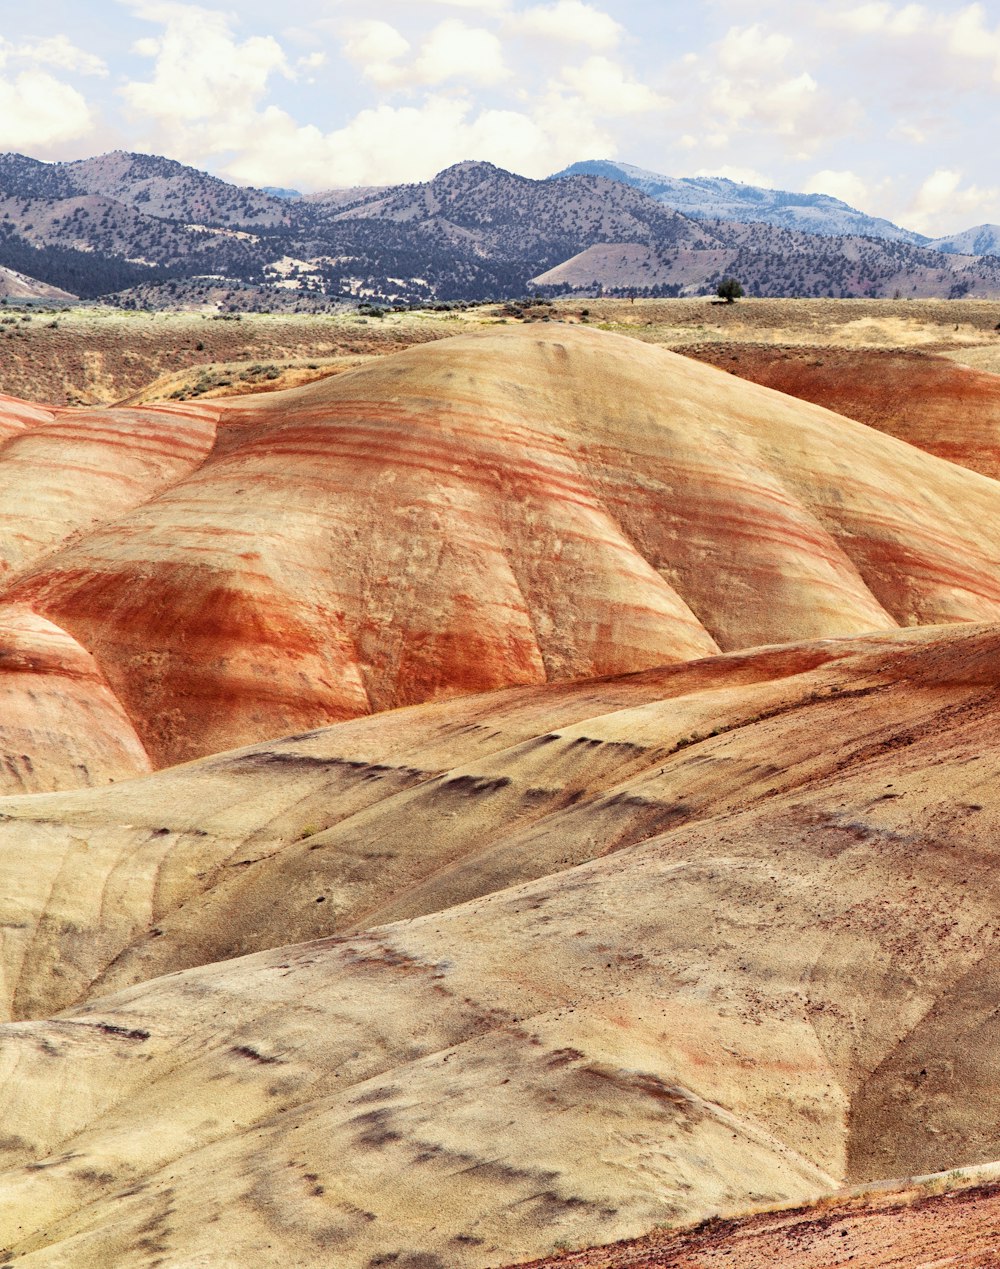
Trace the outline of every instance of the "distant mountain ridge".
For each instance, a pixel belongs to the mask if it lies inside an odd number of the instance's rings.
[[[885,219],[869,215],[832,196],[821,193],[806,194],[751,185],[720,177],[668,177],[629,164],[606,160],[589,160],[572,164],[549,179],[557,180],[576,175],[599,175],[631,185],[659,201],[695,219],[716,219],[746,223],[764,222],[785,228],[825,236],[863,235],[924,246],[932,241],[925,236],[898,226]]]
[[[934,240],[932,244],[938,250],[950,254],[1000,255],[1000,225],[992,224],[983,224],[952,235]]]
[[[64,163],[46,163],[16,154],[0,154],[0,193],[23,198],[61,200],[91,196],[108,199],[161,219],[249,228],[273,227],[287,224],[287,210],[282,199],[255,189],[236,186],[211,175],[159,156],[116,151],[96,157]]]
[[[240,186],[159,156],[118,152],[70,163],[46,164],[22,155],[0,155],[0,265],[85,298],[104,297],[124,306],[322,309],[338,303],[404,304],[513,298],[534,289],[660,296],[712,294],[721,277],[733,272],[750,294],[777,296],[1000,296],[1000,257],[963,254],[959,246],[940,251],[896,237],[819,234],[758,219],[709,219],[676,210],[640,187],[650,174],[629,181],[600,170],[535,181],[478,160],[455,164],[428,181],[396,186],[342,189],[295,199]],[[825,216],[850,214],[859,225],[873,220],[825,196],[789,196],[788,214],[796,227],[809,207]],[[705,182],[681,185],[691,200],[707,197]],[[714,183],[746,203],[751,187]],[[777,193],[756,191],[774,204]]]

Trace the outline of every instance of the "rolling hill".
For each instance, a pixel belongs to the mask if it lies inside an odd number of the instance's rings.
[[[830,409],[950,461],[995,479],[1000,478],[1000,376],[923,352],[880,349],[796,348],[746,343],[736,351],[721,345],[697,345],[683,351],[739,376]]]
[[[9,268],[0,267],[0,298],[20,300],[73,300],[74,296],[63,290]]]
[[[849,1183],[996,1158],[995,933],[996,628],[971,626],[799,645],[599,682],[536,688],[412,708],[98,790],[6,800],[0,830],[5,902],[2,951],[12,1023],[4,1026],[1,1236],[8,1256],[26,1265],[198,1260],[227,1264],[415,1263],[478,1268],[542,1254],[556,1242],[607,1241],[717,1212],[812,1198]]]
[[[904,1203],[906,1177],[1000,1160],[997,1019],[1000,611],[1000,482],[827,409],[635,340],[584,327],[535,322],[425,344],[290,391],[207,401],[71,411],[0,398],[0,774],[0,1262],[30,1269],[173,1265],[484,1269],[728,1216],[741,1221],[708,1227],[715,1263],[820,1265],[834,1238],[840,1258],[978,1254],[997,1198],[987,1187],[940,1207]],[[954,412],[952,441],[974,453],[982,421]],[[607,1265],[641,1264],[646,1244],[601,1252]],[[941,378],[915,376],[914,394],[928,393],[927,432]],[[819,1201],[830,1206],[749,1219],[746,1213]],[[875,1186],[876,1198],[845,1200],[842,1187]]]
[[[538,324],[493,330],[421,346],[291,391],[162,407],[59,414],[15,435],[0,454],[0,500],[5,477],[12,508],[33,488],[39,511],[29,529],[11,521],[2,601],[24,607],[63,630],[92,655],[157,766],[395,706],[491,688],[629,671],[749,646],[938,622],[1000,619],[999,548],[991,527],[1000,514],[1000,485],[848,420],[654,347],[586,328]]]
[[[1000,255],[1000,226],[989,224],[983,224],[950,236],[934,240],[932,245],[942,252],[963,254]]]

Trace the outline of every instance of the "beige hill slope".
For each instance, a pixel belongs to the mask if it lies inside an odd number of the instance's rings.
[[[6,991],[19,1017],[81,1001],[58,1015],[0,1029],[2,1144],[0,1243],[16,1265],[186,1264],[488,1266],[547,1252],[557,1240],[605,1242],[669,1221],[817,1194],[842,1182],[968,1164],[1000,1155],[996,1054],[997,629],[969,626],[772,649],[598,682],[535,688],[412,708],[98,790],[7,799],[0,822]],[[176,967],[312,933],[334,936],[176,974]]]
[[[8,297],[21,300],[71,300],[75,298],[71,293],[7,267],[0,266],[0,297]]]
[[[822,410],[629,339],[576,327],[501,328],[417,348],[297,390],[156,413],[106,411],[91,417],[68,416],[9,441],[0,462],[33,445],[45,470],[36,498],[46,541],[10,542],[11,579],[1,598],[27,607],[64,630],[93,656],[156,766],[390,707],[490,688],[628,671],[746,646],[934,622],[1000,619],[999,485]],[[135,491],[133,504],[71,480],[44,442],[67,422],[104,442],[99,461]],[[168,449],[160,465],[136,484],[131,468],[151,461],[138,442],[182,435],[188,428],[194,447]]]

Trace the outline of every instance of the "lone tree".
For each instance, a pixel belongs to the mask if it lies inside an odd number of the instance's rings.
[[[728,303],[733,303],[736,299],[741,298],[744,294],[743,288],[738,280],[734,277],[726,277],[719,284],[717,290],[717,295]]]

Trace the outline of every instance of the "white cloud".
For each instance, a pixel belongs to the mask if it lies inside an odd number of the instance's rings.
[[[745,28],[731,27],[718,46],[717,56],[719,65],[730,74],[751,74],[755,77],[774,71],[782,65],[795,45],[790,38],[780,33],[768,33],[758,24]]]
[[[823,63],[803,24],[795,41],[782,29],[774,30],[759,24],[730,27],[714,45],[695,56],[683,55],[673,64],[671,86],[675,106],[673,124],[677,134],[696,137],[700,145],[741,168],[747,167],[747,137],[753,137],[754,157],[767,152],[769,163],[792,157],[798,161],[815,153],[829,137],[849,131],[858,119],[858,105],[851,97],[824,87],[811,67]]]
[[[271,106],[261,113],[241,141],[239,158],[225,169],[236,180],[260,184],[291,183],[312,188],[417,181],[457,161],[471,158],[487,160],[523,173],[544,176],[578,157],[581,152],[610,152],[613,143],[576,101],[553,92],[542,98],[533,114],[508,110],[475,110],[467,100],[453,96],[433,95],[417,106],[383,106],[359,112],[344,128],[325,134],[313,126],[299,126],[286,113]]]
[[[131,108],[165,124],[209,118],[235,120],[247,113],[263,94],[272,73],[291,74],[282,49],[272,36],[254,36],[240,42],[232,34],[230,16],[193,5],[142,0],[127,0],[137,16],[164,26],[160,35],[139,40],[133,48],[141,55],[156,58],[152,80],[128,82],[120,91]]]
[[[0,150],[36,150],[79,138],[91,131],[94,121],[91,110],[84,98],[74,87],[60,81],[44,70],[28,69],[13,78],[0,78]]]
[[[900,36],[914,35],[925,26],[928,18],[928,11],[920,4],[908,4],[896,10],[890,3],[879,2],[862,4],[851,9],[829,15],[829,22],[846,30],[865,35],[884,33]]]
[[[16,46],[7,45],[5,50],[11,58],[29,62],[34,66],[48,66],[89,76],[108,77],[108,68],[103,59],[74,45],[65,34],[59,34],[44,39]]]
[[[889,138],[902,140],[915,145],[922,145],[926,144],[928,137],[927,131],[916,124],[900,120],[891,129],[888,134]]]
[[[975,3],[963,9],[949,19],[939,21],[939,27],[943,25],[947,31],[948,51],[959,57],[991,62],[994,78],[1000,80],[1000,24],[993,28],[987,27],[985,10],[981,4]]]
[[[406,72],[397,61],[409,51],[410,44],[395,27],[381,20],[368,20],[349,27],[343,49],[345,55],[359,67],[364,75],[376,84],[387,85],[402,81]]]
[[[800,132],[804,116],[813,114],[818,94],[818,83],[807,71],[797,75],[768,84],[756,79],[719,81],[712,103],[719,114],[732,126],[754,127],[763,125],[779,135],[790,136]]]
[[[533,7],[511,16],[510,25],[512,29],[531,35],[574,43],[582,43],[596,50],[606,51],[618,45],[623,32],[621,25],[608,14],[580,0],[557,0],[552,4]]]
[[[926,5],[910,3],[900,7],[878,0],[825,16],[825,22],[856,35],[903,45],[926,87],[935,82],[947,82],[958,88],[969,88],[968,70],[977,66],[1000,83],[1000,23],[990,27],[984,5],[973,3],[951,12],[940,12]]]
[[[401,60],[411,51],[410,43],[397,28],[381,20],[370,20],[348,26],[343,51],[360,69],[367,78],[380,87],[406,89],[439,85],[450,80],[462,80],[481,85],[494,85],[510,77],[510,72],[505,64],[501,42],[494,33],[481,27],[471,27],[459,18],[448,18],[430,31],[414,57],[408,61]]]
[[[867,184],[854,171],[825,169],[816,173],[803,184],[803,192],[825,194],[841,200],[857,208],[866,210],[870,207],[871,197]]]
[[[479,12],[500,12],[508,9],[508,0],[423,0],[423,3],[447,7],[469,9]],[[414,0],[398,0],[398,2],[411,6]]]
[[[962,189],[962,174],[959,170],[942,168],[936,170],[924,180],[907,211],[905,223],[916,230],[934,236],[941,236],[954,231],[956,224],[964,229],[984,220],[1000,218],[1000,188],[981,188],[973,184]]]
[[[588,58],[580,67],[564,68],[561,79],[576,91],[590,109],[611,116],[635,114],[665,107],[667,101],[647,86],[629,77],[621,65],[603,56],[595,55]]]
[[[324,19],[322,29],[337,36],[341,51],[381,93],[406,93],[404,103],[385,99],[357,112],[342,126],[329,131],[298,122],[273,96],[282,75],[292,75],[282,47],[271,37],[238,38],[231,17],[198,6],[153,0],[125,0],[137,14],[162,28],[137,46],[154,64],[149,80],[127,84],[121,93],[137,118],[147,120],[155,133],[148,144],[184,161],[221,169],[236,180],[311,188],[417,180],[464,158],[485,159],[528,175],[542,176],[588,153],[615,154],[617,146],[603,120],[653,109],[662,99],[610,59],[597,54],[556,76],[538,82],[529,68],[515,78],[505,60],[503,43],[495,32],[453,15],[422,33],[375,18],[345,25]],[[504,89],[494,101],[483,100],[475,90],[490,85]],[[305,70],[319,64],[321,54],[313,52],[295,64]]]
[[[472,28],[459,19],[447,19],[431,32],[412,68],[412,75],[419,84],[434,85],[455,79],[471,80],[482,85],[493,85],[510,76],[510,72],[505,64],[502,45],[496,35],[484,28]]]

